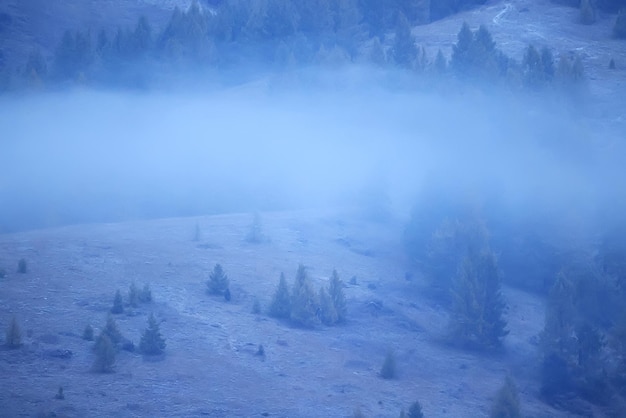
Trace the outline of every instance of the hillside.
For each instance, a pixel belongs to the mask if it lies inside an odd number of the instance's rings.
[[[502,354],[486,356],[453,349],[441,343],[448,319],[445,311],[424,296],[420,279],[406,280],[399,223],[370,223],[353,211],[262,213],[263,232],[269,239],[257,245],[244,241],[251,221],[250,215],[232,215],[113,224],[76,226],[0,236],[1,262],[9,272],[1,282],[0,325],[4,330],[12,313],[16,315],[24,330],[24,346],[18,350],[0,350],[0,408],[5,416],[29,416],[41,412],[70,417],[89,416],[313,416],[346,417],[358,406],[367,417],[393,417],[419,399],[427,416],[487,416],[493,396],[509,370],[516,375],[525,416],[540,417],[567,416],[539,402],[535,370],[526,366],[537,362],[536,342],[544,314],[541,301],[520,291],[505,289],[510,308],[507,317],[511,331]],[[291,284],[299,262],[305,263],[316,287],[325,283],[334,267],[347,285],[348,321],[344,325],[305,330],[250,311],[256,296],[266,308],[282,270]],[[89,372],[94,356],[90,343],[79,338],[86,324],[92,324],[97,332],[103,326],[116,288],[125,293],[133,280],[139,286],[150,283],[155,302],[115,317],[123,334],[137,344],[150,311],[160,320],[167,346],[164,358],[152,362],[135,353],[120,351],[114,373],[103,375]],[[221,262],[230,278],[233,297],[231,302],[205,294],[205,283],[214,264]],[[378,375],[385,353],[391,348],[397,355],[399,378],[383,381]],[[10,266],[22,256],[28,261],[29,273],[17,275]],[[59,386],[64,386],[65,400],[53,399]],[[265,358],[254,355],[260,343],[265,347]],[[200,227],[200,241],[193,241],[195,223]],[[67,358],[57,357],[68,350]]]

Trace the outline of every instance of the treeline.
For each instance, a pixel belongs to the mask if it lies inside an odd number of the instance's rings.
[[[388,68],[397,67],[418,73],[455,78],[464,81],[494,82],[536,89],[558,82],[568,87],[584,78],[581,58],[571,55],[560,55],[555,59],[550,49],[530,46],[519,62],[500,51],[487,28],[483,26],[474,31],[465,23],[461,29],[452,51],[426,51],[412,33],[411,27],[425,18],[420,14],[424,1],[373,2],[369,0],[310,0],[305,1],[271,0],[248,1],[229,0],[221,3],[215,10],[204,9],[195,1],[186,12],[176,8],[167,25],[158,32],[144,16],[131,28],[118,28],[114,33],[66,30],[49,61],[40,52],[34,51],[13,78],[7,70],[0,79],[0,88],[38,87],[45,84],[82,83],[139,87],[150,85],[155,78],[194,71],[201,73],[210,70],[248,69],[252,72],[262,69],[280,69],[311,65],[333,66],[356,62]],[[0,72],[8,67],[0,54]],[[466,3],[456,3],[456,8]]]

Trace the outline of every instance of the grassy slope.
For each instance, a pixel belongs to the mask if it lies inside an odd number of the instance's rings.
[[[11,416],[47,410],[62,416],[258,416],[265,411],[274,416],[347,416],[357,404],[368,417],[393,417],[418,398],[428,416],[486,416],[493,395],[510,369],[518,379],[524,411],[535,418],[560,415],[537,400],[536,370],[528,365],[537,363],[535,342],[544,314],[541,300],[508,288],[510,333],[505,352],[487,357],[452,349],[441,343],[447,321],[446,312],[422,295],[420,280],[406,281],[400,223],[378,224],[359,219],[354,213],[317,212],[263,213],[263,229],[270,240],[256,246],[243,241],[251,220],[249,214],[70,227],[0,236],[0,264],[9,268],[21,257],[28,259],[30,272],[21,276],[10,269],[0,291],[0,327],[4,330],[14,312],[28,334],[21,350],[0,350],[0,410]],[[250,314],[254,295],[267,305],[282,270],[292,282],[298,262],[306,263],[316,288],[325,283],[334,267],[346,282],[355,275],[358,284],[346,287],[350,320],[344,326],[314,330],[295,329],[267,317]],[[118,315],[118,324],[125,335],[136,343],[151,311],[164,321],[160,327],[167,340],[167,354],[161,362],[144,361],[139,354],[119,353],[116,374],[102,375],[88,373],[93,357],[91,344],[79,339],[84,326],[91,322],[97,330],[103,325],[116,288],[126,290],[133,279],[139,286],[150,281],[156,302],[139,308],[136,316]],[[234,299],[231,303],[206,295],[204,284],[213,265],[219,261],[230,276]],[[386,381],[376,376],[388,348],[397,351],[399,379]],[[51,358],[47,353],[54,349],[69,349],[75,354],[70,360]],[[199,242],[191,241],[196,220],[203,234]],[[60,384],[65,388],[65,401],[52,399]],[[266,361],[254,355],[258,344],[265,345]],[[375,307],[375,301],[382,301],[382,310]]]

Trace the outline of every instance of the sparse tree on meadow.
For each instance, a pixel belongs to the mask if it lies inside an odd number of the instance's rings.
[[[207,283],[208,290],[210,294],[219,294],[223,295],[225,291],[229,288],[229,280],[222,267],[220,264],[216,264],[211,274]]]
[[[102,333],[107,335],[111,342],[115,345],[122,341],[122,335],[113,316],[109,314],[107,317],[107,321],[105,327],[102,332]]]
[[[317,315],[318,303],[316,299],[316,294],[311,284],[304,266],[300,263],[296,276],[291,294],[291,313],[290,317],[293,322],[298,325],[309,328],[314,327],[318,321]]]
[[[129,288],[128,295],[128,305],[131,307],[136,308],[139,304],[139,290],[135,284],[136,283],[132,282]]]
[[[286,319],[290,317],[291,311],[291,299],[289,289],[285,277],[283,273],[281,273],[279,282],[274,295],[270,306],[269,311],[270,316],[278,318]]]
[[[396,368],[396,359],[395,354],[391,349],[387,353],[384,361],[380,371],[380,376],[385,379],[391,379],[395,378],[397,373]]]
[[[113,372],[114,369],[116,352],[114,345],[107,333],[103,332],[96,338],[95,351],[96,357],[92,367],[93,371],[100,373],[108,373]]]
[[[498,391],[493,402],[490,414],[490,418],[520,418],[521,414],[519,397],[517,388],[511,376],[507,376],[503,385]]]
[[[85,328],[83,332],[82,339],[83,339],[87,341],[93,341],[94,337],[94,332],[93,328],[89,323]]]
[[[423,414],[421,405],[419,401],[414,401],[409,408],[407,416],[407,418],[424,418],[424,414]]]
[[[320,314],[320,320],[326,325],[332,325],[337,322],[338,318],[336,309],[331,298],[322,285],[319,292]]]
[[[120,290],[118,289],[115,294],[113,303],[113,307],[111,308],[110,312],[114,314],[119,314],[124,312],[124,308],[123,301]]]
[[[140,349],[143,354],[150,355],[157,355],[162,353],[166,346],[165,341],[160,332],[160,328],[152,312],[148,319],[148,328],[144,332],[141,338],[140,343]]]
[[[347,304],[346,299],[343,288],[344,286],[343,281],[340,279],[336,270],[333,270],[332,276],[330,281],[329,290],[329,294],[332,301],[333,306],[337,316],[337,322],[344,322],[347,317]]]
[[[22,335],[20,327],[15,316],[13,316],[6,330],[5,337],[6,337],[5,341],[5,345],[9,348],[16,348],[22,345]]]

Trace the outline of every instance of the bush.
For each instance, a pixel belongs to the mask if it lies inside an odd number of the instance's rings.
[[[210,294],[223,294],[228,289],[229,285],[229,280],[222,267],[220,264],[216,264],[211,274],[207,283],[208,290]]]
[[[389,350],[386,356],[380,372],[380,376],[385,379],[392,379],[396,377],[396,362],[395,355],[393,351]]]
[[[140,350],[143,354],[150,355],[157,355],[162,353],[166,345],[165,341],[160,332],[159,325],[156,320],[153,314],[151,313],[148,319],[148,328],[144,332],[141,338],[140,345]]]
[[[95,351],[96,357],[92,366],[92,370],[99,373],[109,373],[114,371],[115,357],[116,354],[114,346],[108,334],[103,331],[97,338],[95,346]]]
[[[17,272],[21,274],[23,274],[27,273],[27,263],[25,259],[23,258],[18,261],[18,265]]]
[[[492,418],[521,418],[520,403],[517,388],[513,380],[510,376],[507,376],[503,385],[498,391],[495,398],[491,409],[490,416]]]
[[[9,325],[6,330],[6,336],[5,345],[9,348],[16,348],[22,345],[22,339],[21,341],[22,335],[21,330],[15,316],[13,316]]]
[[[87,341],[93,341],[94,335],[94,331],[92,326],[88,324],[85,328],[82,335],[82,339],[86,340]]]
[[[286,319],[290,317],[291,311],[291,299],[290,294],[287,283],[285,277],[283,273],[281,273],[279,283],[276,290],[269,308],[269,315],[273,317],[278,318]]]
[[[114,314],[119,314],[124,312],[123,300],[121,294],[121,293],[118,288],[115,294],[112,308],[111,308],[110,312]]]

